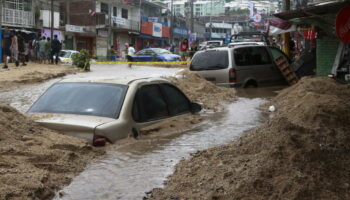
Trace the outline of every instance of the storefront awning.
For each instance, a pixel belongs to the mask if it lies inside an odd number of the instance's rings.
[[[167,40],[170,38],[160,37],[155,37],[150,35],[142,34],[142,33],[138,35],[138,37],[143,38],[149,39],[160,40]]]
[[[281,19],[288,20],[299,18],[315,17],[316,16],[328,14],[333,13],[337,13],[342,7],[350,5],[350,1],[343,1],[345,2],[325,3],[313,6],[310,6],[306,8],[300,10],[296,10],[278,13],[273,15]]]

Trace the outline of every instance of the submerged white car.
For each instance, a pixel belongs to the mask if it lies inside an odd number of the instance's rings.
[[[99,80],[71,79],[63,80],[51,86],[31,107],[27,112],[37,118],[37,122],[51,129],[57,130],[67,135],[78,137],[89,141],[96,146],[101,146],[108,142],[112,143],[119,139],[125,138],[129,136],[138,137],[140,129],[159,121],[181,115],[199,112],[202,108],[199,104],[191,102],[178,88],[165,79],[159,78],[126,79],[116,80]]]

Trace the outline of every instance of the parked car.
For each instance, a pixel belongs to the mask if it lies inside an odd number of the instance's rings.
[[[157,78],[126,79],[117,80],[101,80],[71,79],[63,80],[51,86],[31,107],[27,113],[38,118],[37,122],[48,128],[56,130],[68,135],[78,137],[90,141],[93,145],[98,146],[104,145],[107,141],[112,143],[119,139],[131,136],[138,137],[140,129],[154,123],[165,119],[198,112],[202,109],[199,104],[190,101],[182,91],[165,79]]]
[[[59,62],[60,62],[64,64],[72,64],[73,60],[72,59],[72,55],[76,53],[80,53],[78,51],[72,50],[61,50],[59,53],[58,58],[59,56]],[[55,55],[54,58],[55,60]]]
[[[236,34],[232,35],[230,39],[230,43],[235,44],[233,43],[242,42],[254,42],[259,44],[260,45],[269,45],[269,41],[267,38],[267,37],[266,33],[260,32],[243,32]]]
[[[200,50],[204,50],[210,48],[212,48],[224,46],[224,44],[225,44],[223,40],[208,40],[210,41],[205,41],[203,42],[199,45],[200,49]]]
[[[142,62],[161,61],[165,62],[174,61],[181,61],[181,57],[178,55],[174,54],[169,51],[165,49],[159,48],[149,48],[138,51],[135,55],[131,56],[131,60],[134,62]]]
[[[284,56],[288,59],[286,55],[277,48],[258,45],[239,45],[232,47],[224,47],[211,49],[197,52],[192,59],[190,65],[190,70],[196,72],[209,81],[221,86],[234,87],[253,87],[283,84],[287,84],[283,77],[274,60],[280,56]]]

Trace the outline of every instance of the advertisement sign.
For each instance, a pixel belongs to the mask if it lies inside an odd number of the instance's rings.
[[[162,24],[158,23],[153,23],[153,32],[152,36],[158,37],[162,37]]]
[[[183,37],[187,37],[188,33],[187,29],[186,28],[178,27],[174,27],[173,30],[174,35],[177,35]]]
[[[53,35],[57,35],[58,36],[58,40],[61,41],[64,39],[64,35],[63,32],[62,32],[59,30],[54,30],[53,33]],[[42,29],[41,34],[43,36],[47,37],[51,37],[51,30],[49,29]]]
[[[112,21],[117,24],[124,25],[126,25],[126,19],[114,16],[112,16]]]
[[[189,35],[189,44],[192,44],[192,42],[196,41],[197,37],[197,34],[195,33],[193,33]]]
[[[82,26],[78,26],[66,24],[65,29],[67,32],[71,32],[84,33],[85,31],[84,32],[84,27]]]
[[[307,40],[315,40],[316,38],[316,31],[312,29],[307,29],[309,30],[305,30],[304,33],[304,38]]]
[[[342,8],[337,15],[336,20],[336,33],[339,39],[345,43],[350,43],[350,6],[348,6],[343,8]]]

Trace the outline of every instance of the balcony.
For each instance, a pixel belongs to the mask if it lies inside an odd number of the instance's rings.
[[[132,31],[140,31],[140,22],[138,21],[130,20],[122,18],[116,17],[112,17],[112,23],[113,23],[112,27],[115,29],[122,29]]]
[[[21,10],[13,9],[6,8],[2,7],[2,25],[5,26],[15,26],[29,28],[34,28],[35,24],[34,16],[34,12]]]

